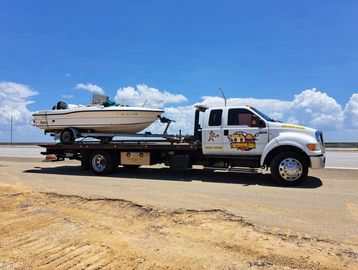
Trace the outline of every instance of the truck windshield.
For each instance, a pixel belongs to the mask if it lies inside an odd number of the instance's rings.
[[[274,122],[280,122],[268,116],[255,108],[251,107],[252,110],[267,121]]]

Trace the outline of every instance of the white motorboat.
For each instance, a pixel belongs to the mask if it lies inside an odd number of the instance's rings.
[[[45,133],[50,133],[60,138],[62,142],[72,141],[77,137],[76,134],[84,132],[99,133],[105,133],[124,134],[137,133],[143,130],[153,123],[164,111],[162,109],[158,109],[139,107],[121,106],[107,101],[100,104],[94,104],[87,106],[69,106],[63,102],[58,102],[56,106],[51,110],[36,111],[33,115],[33,125],[45,131]]]

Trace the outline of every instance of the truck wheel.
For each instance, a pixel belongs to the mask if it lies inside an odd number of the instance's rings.
[[[275,181],[281,185],[289,186],[293,186],[298,184],[302,182],[307,176],[308,172],[308,165],[306,161],[303,156],[297,153],[293,152],[284,152],[277,155],[272,161],[270,166],[271,174]]]
[[[105,175],[110,173],[113,171],[115,162],[113,156],[107,151],[97,151],[92,154],[90,161],[90,165],[93,172],[97,175]]]
[[[66,144],[70,144],[74,142],[77,136],[77,131],[73,128],[66,128],[61,132],[60,137],[60,139],[61,143]]]

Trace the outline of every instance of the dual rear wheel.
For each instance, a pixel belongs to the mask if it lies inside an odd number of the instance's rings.
[[[90,167],[95,174],[98,175],[105,175],[111,173],[114,169],[116,164],[114,155],[107,151],[95,151],[92,155],[90,159],[89,158]]]
[[[95,151],[90,155],[86,155],[82,157],[82,168],[85,169],[91,169],[95,175],[106,175],[111,173],[118,165],[118,159],[115,152],[107,151]],[[124,168],[129,169],[135,169],[140,167],[140,165],[123,165]]]

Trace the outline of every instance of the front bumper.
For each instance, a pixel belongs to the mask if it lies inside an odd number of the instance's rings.
[[[321,169],[325,167],[325,163],[326,159],[325,155],[320,155],[318,156],[310,156],[310,160],[311,166],[309,166],[313,169]]]

